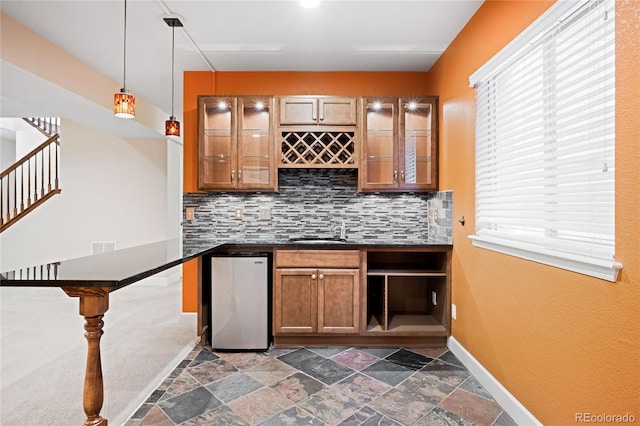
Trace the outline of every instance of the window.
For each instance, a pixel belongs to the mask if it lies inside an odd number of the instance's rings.
[[[470,77],[470,84],[476,88],[476,234],[470,237],[477,246],[614,281],[622,265],[614,261],[614,219],[615,197],[614,189],[615,103],[615,54],[614,1],[610,0],[558,2],[510,44]]]

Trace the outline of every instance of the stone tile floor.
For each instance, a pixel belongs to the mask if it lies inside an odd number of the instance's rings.
[[[213,352],[211,348],[196,346],[192,351],[127,422],[124,426],[227,425],[447,425],[481,425],[510,426],[516,424],[479,384],[456,357],[445,348],[408,349],[400,348],[273,348],[266,352]]]

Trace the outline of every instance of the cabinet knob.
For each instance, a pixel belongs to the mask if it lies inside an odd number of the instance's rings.
[[[397,170],[394,170],[393,175],[394,176],[393,179],[394,183],[397,183],[398,174]]]
[[[234,182],[235,180],[235,170],[232,170],[231,173],[231,182]]]
[[[315,280],[317,278],[316,274],[312,274],[311,277],[311,279]]]
[[[319,277],[320,280],[323,280],[324,279],[324,275],[322,274],[320,274]]]
[[[404,171],[401,171],[400,174],[401,178],[401,182],[403,183],[405,182],[405,178]]]

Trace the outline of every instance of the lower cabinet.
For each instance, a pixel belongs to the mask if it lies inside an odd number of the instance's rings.
[[[418,336],[438,338],[446,338],[450,333],[450,249],[432,249],[427,251],[401,251],[397,252],[371,251],[367,253],[366,294],[367,303],[366,314],[366,334],[372,336]]]
[[[335,333],[354,334],[359,332],[360,312],[360,275],[358,269],[320,269],[318,273],[318,333]]]
[[[274,344],[278,346],[311,345],[418,346],[443,345],[450,334],[451,278],[451,246],[432,246],[419,248],[369,248],[358,250],[274,250],[273,322]]]
[[[360,296],[359,271],[355,269],[314,269],[278,268],[275,275],[275,333],[359,333],[359,300]]]
[[[274,336],[290,334],[359,334],[361,313],[360,309],[361,287],[359,270],[360,254],[358,250],[276,250],[274,260],[274,293],[273,314]]]

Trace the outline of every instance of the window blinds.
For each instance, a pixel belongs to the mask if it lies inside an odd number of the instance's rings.
[[[567,261],[617,268],[622,266],[613,262],[614,234],[615,57],[614,0],[593,0],[586,2],[558,2],[538,21],[470,78],[476,90],[476,235],[472,237],[474,244],[488,248],[483,242],[501,247],[498,251],[509,252],[508,246],[514,248],[509,254],[537,253],[543,256],[520,256],[583,272],[582,268],[566,267]],[[589,273],[610,280],[610,273]]]

